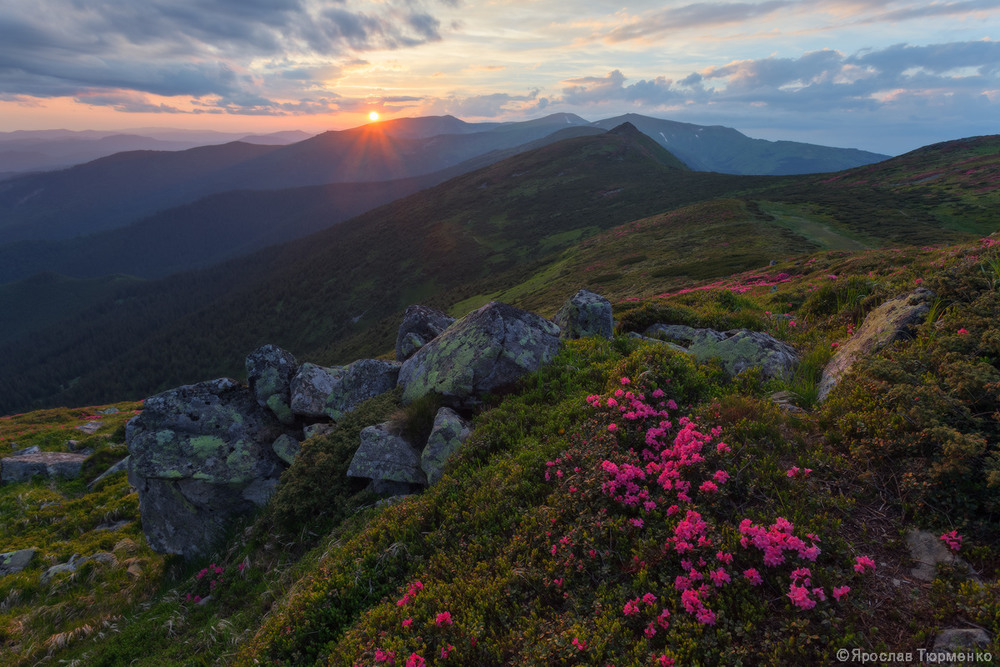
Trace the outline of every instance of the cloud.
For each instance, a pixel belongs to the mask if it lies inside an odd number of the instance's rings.
[[[250,73],[260,61],[282,59],[290,64],[282,77],[289,81],[307,81],[309,77],[336,78],[340,64],[355,61],[363,51],[405,48],[440,40],[440,22],[421,0],[391,0],[350,4],[317,0],[110,0],[97,3],[62,0],[18,0],[0,5],[0,95],[27,95],[41,97],[75,96],[127,90],[161,96],[228,97],[251,96],[262,80]]]
[[[567,80],[568,87],[563,88],[561,102],[572,105],[590,105],[611,102],[626,102],[653,107],[679,102],[685,99],[687,92],[675,87],[672,81],[663,77],[657,77],[652,80],[641,80],[628,86],[624,85],[626,78],[620,70],[615,70],[602,77],[584,77]]]
[[[633,17],[625,24],[607,31],[603,36],[605,40],[613,43],[636,39],[659,37],[684,30],[745,22],[758,18],[766,17],[796,4],[795,0],[769,0],[761,3],[736,3],[702,2],[662,10],[639,17]]]

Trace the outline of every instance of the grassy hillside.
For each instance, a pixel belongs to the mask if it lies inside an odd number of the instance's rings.
[[[665,290],[652,286],[661,280],[672,289],[693,278],[717,277],[817,248],[855,249],[907,243],[953,242],[973,237],[969,230],[996,229],[996,207],[970,205],[960,229],[944,214],[957,195],[940,180],[923,181],[900,190],[894,169],[907,171],[911,155],[884,163],[885,177],[876,167],[834,175],[780,178],[698,173],[679,168],[675,158],[639,132],[631,131],[573,138],[530,151],[457,178],[298,242],[280,246],[210,269],[139,287],[129,294],[0,349],[0,413],[50,405],[94,403],[123,397],[137,399],[159,390],[211,376],[242,374],[242,351],[270,342],[329,364],[385,353],[392,347],[400,313],[413,302],[459,309],[499,295],[524,302],[549,315],[559,302],[530,295],[553,280],[567,288],[580,283],[618,295],[652,296]],[[920,159],[940,170],[970,170],[954,164],[975,156],[977,169],[1000,168],[996,136],[975,144],[970,154],[951,143],[928,148]],[[589,237],[634,221],[592,245],[585,244]]]
[[[84,665],[233,664],[446,664],[464,665],[831,664],[839,649],[871,652],[928,650],[943,627],[981,627],[991,634],[993,656],[999,652],[998,520],[1000,373],[1000,241],[994,238],[945,246],[821,252],[778,259],[777,264],[719,279],[674,285],[672,276],[648,280],[656,296],[622,295],[614,306],[620,334],[613,339],[565,342],[556,359],[509,394],[489,400],[475,416],[475,430],[436,487],[396,503],[377,505],[342,477],[365,424],[421,418],[416,411],[400,412],[395,393],[372,399],[330,433],[308,441],[269,505],[211,560],[153,569],[159,592],[133,591],[99,624],[83,612],[91,588],[122,569],[119,564],[48,588],[37,583],[45,565],[36,563],[12,585],[0,578],[0,649],[7,664],[33,664],[43,657]],[[798,348],[804,363],[790,382],[764,381],[753,372],[729,382],[715,364],[696,365],[684,355],[624,336],[657,321],[768,331]],[[864,361],[819,407],[814,404],[817,371],[877,304],[919,286],[933,290],[939,298],[915,335]],[[942,567],[931,585],[914,579],[903,535],[913,527],[962,536],[959,554],[976,570],[978,581],[958,567]],[[689,491],[664,486],[654,466],[672,460]],[[655,416],[632,419],[609,399],[646,403]],[[67,517],[64,531],[74,540],[92,539],[85,522]],[[776,390],[789,391],[805,412],[791,411],[770,400]],[[530,292],[541,303],[566,298],[562,284]],[[224,573],[212,591],[199,572],[212,564]],[[78,487],[49,486],[85,504],[93,498]],[[5,523],[26,509],[1,504]],[[16,498],[26,487],[4,487],[0,497]],[[629,236],[604,236],[610,250]]]

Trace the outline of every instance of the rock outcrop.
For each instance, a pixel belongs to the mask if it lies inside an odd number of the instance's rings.
[[[298,363],[292,354],[276,346],[268,344],[259,348],[247,356],[245,363],[249,388],[255,396],[258,404],[271,410],[282,423],[291,425],[296,421],[291,406],[291,381],[298,368]]]
[[[824,370],[818,389],[818,400],[824,400],[843,376],[847,374],[858,360],[870,357],[896,340],[910,336],[914,327],[926,317],[935,296],[933,292],[924,288],[919,288],[913,292],[887,301],[868,314],[856,334],[839,348]]]
[[[595,293],[582,288],[562,306],[553,319],[554,323],[560,327],[560,336],[564,339],[577,339],[587,337],[601,337],[609,339],[612,337],[614,324],[611,304],[609,300]]]
[[[426,306],[418,305],[412,305],[406,309],[402,323],[399,327],[395,347],[396,360],[402,362],[409,358],[418,350],[439,335],[453,323],[455,319],[440,311]]]
[[[87,457],[86,454],[57,452],[34,452],[26,454],[21,454],[0,459],[0,483],[6,484],[26,481],[35,476],[51,478],[61,477],[71,479],[78,477],[82,466]]]
[[[272,412],[261,407],[249,389],[227,378],[177,388],[147,399],[142,413],[127,423],[126,440],[130,454],[129,480],[138,491],[143,528],[151,546],[158,551],[193,557],[208,552],[223,535],[231,519],[249,512],[264,503],[276,485],[284,465],[271,448],[275,440],[286,432]]]
[[[394,389],[400,372],[400,363],[373,359],[362,359],[346,366],[329,368],[310,363],[302,364],[291,381],[291,408],[295,414],[308,419],[330,419],[337,421],[363,401]]]
[[[798,362],[798,356],[793,347],[765,333],[741,329],[721,332],[705,328],[699,329],[682,325],[654,324],[644,332],[644,336],[669,341],[679,345],[700,362],[717,360],[728,375],[732,378],[750,368],[760,368],[763,378],[790,378]]]
[[[436,414],[431,433],[421,455],[421,467],[426,475],[428,484],[434,484],[440,479],[446,462],[469,436],[471,432],[470,424],[453,410],[447,407],[441,407]]]
[[[377,481],[396,482],[420,486],[426,485],[427,479],[421,467],[420,454],[410,442],[393,432],[391,423],[387,422],[362,429],[360,436],[361,443],[347,471],[347,476],[371,479]]]
[[[555,356],[559,343],[559,326],[537,315],[499,302],[491,302],[459,320],[404,362],[399,374],[399,383],[403,388],[403,400],[408,403],[430,393],[437,393],[448,404],[454,407],[475,405],[481,395],[512,384],[524,375],[537,370]]]

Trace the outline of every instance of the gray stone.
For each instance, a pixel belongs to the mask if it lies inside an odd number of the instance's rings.
[[[411,443],[400,436],[392,433],[390,423],[386,423],[367,427],[360,432],[361,443],[347,471],[347,476],[422,485],[426,484],[426,477],[420,466],[420,455]]]
[[[127,456],[110,467],[104,472],[88,484],[88,489],[92,489],[98,484],[112,475],[121,472],[126,471],[127,473],[130,457]]]
[[[276,439],[272,445],[272,449],[278,457],[289,465],[293,464],[295,459],[299,452],[301,447],[300,443],[288,434],[283,434]]]
[[[542,317],[499,302],[491,302],[462,318],[404,362],[399,375],[399,382],[403,389],[403,402],[408,403],[430,393],[436,393],[451,407],[471,406],[477,404],[481,395],[511,385],[526,374],[536,371],[555,356],[559,345],[559,327]]]
[[[849,372],[857,361],[868,358],[897,340],[911,336],[914,328],[925,319],[935,295],[929,290],[920,287],[912,293],[888,300],[867,315],[859,330],[847,342],[840,346],[825,368],[818,387],[818,400],[824,400],[842,377]]]
[[[19,455],[0,459],[0,483],[6,484],[27,481],[36,476],[51,478],[61,477],[71,479],[78,477],[83,463],[87,458],[85,454],[58,452],[37,452],[32,454]]]
[[[936,654],[935,658],[942,654],[980,652],[989,646],[990,638],[986,631],[980,628],[962,629],[952,628],[942,630],[935,638],[933,648],[930,654]],[[940,659],[936,661],[947,663],[953,661],[946,659]],[[972,664],[975,660],[968,660]]]
[[[266,501],[285,466],[272,449],[272,443],[287,430],[272,412],[260,406],[249,389],[228,378],[180,387],[147,399],[142,413],[127,423],[126,440],[130,454],[129,479],[139,494],[143,530],[151,546],[159,552],[182,554],[190,559],[208,553],[225,533],[232,519],[247,514]]]
[[[119,414],[119,409],[113,406],[112,406],[102,410],[98,411],[98,414],[106,415],[110,415]]]
[[[363,359],[342,367],[325,368],[311,363],[303,364],[291,381],[291,407],[295,414],[312,419],[326,418],[338,420],[362,402],[395,388],[400,370],[400,363],[373,359]]]
[[[77,553],[66,563],[53,566],[49,568],[42,575],[40,579],[42,584],[47,584],[51,579],[60,574],[65,573],[74,573],[87,562],[99,562],[105,564],[115,564],[118,562],[116,557],[112,554],[107,552],[97,552],[89,556],[80,558]]]
[[[660,345],[664,345],[681,353],[688,354],[688,349],[674,343],[656,338],[645,336],[635,332],[628,332],[628,337],[636,339],[646,343],[654,343]]]
[[[99,421],[89,421],[82,425],[76,427],[76,429],[86,434],[91,435],[95,433],[103,426],[103,422]]]
[[[298,363],[292,354],[276,346],[268,344],[259,348],[246,357],[245,363],[248,384],[256,399],[258,404],[271,410],[281,422],[290,425],[296,421],[291,408],[291,392],[290,387],[292,378],[298,369]]]
[[[910,572],[911,576],[922,581],[933,581],[937,576],[937,566],[941,564],[962,567],[971,573],[971,568],[961,559],[948,549],[939,536],[931,532],[912,529],[906,534],[906,542],[915,565]]]
[[[12,455],[15,456],[21,456],[39,453],[43,450],[38,446],[36,445],[14,451]]]
[[[0,576],[17,573],[21,571],[29,565],[37,550],[30,548],[0,554]]]
[[[711,329],[702,328],[698,329],[684,325],[671,325],[658,323],[647,328],[643,335],[647,337],[673,342],[686,348],[696,342],[700,342],[704,339],[711,341],[721,341],[726,338],[725,334]]]
[[[456,320],[441,311],[429,307],[418,305],[412,305],[407,308],[398,331],[395,349],[397,361],[403,362],[410,357],[419,349],[438,336]]]
[[[560,336],[564,339],[575,339],[587,337],[601,337],[610,339],[613,334],[613,324],[612,306],[609,300],[595,293],[582,288],[562,306],[553,319],[554,323],[561,328]]]
[[[433,484],[441,478],[443,469],[447,461],[468,437],[471,432],[470,425],[453,410],[447,407],[441,407],[436,414],[432,430],[421,456],[421,466],[426,475],[428,484]]]
[[[332,423],[317,423],[315,424],[310,424],[303,427],[303,434],[305,439],[328,434],[336,430],[337,425]]]

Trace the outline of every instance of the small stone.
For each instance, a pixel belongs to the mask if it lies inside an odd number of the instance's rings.
[[[299,442],[287,434],[283,434],[276,439],[272,445],[272,449],[278,457],[291,466],[300,450],[301,446]]]
[[[990,639],[986,631],[978,628],[968,629],[961,629],[954,628],[943,630],[936,636],[932,652],[937,654],[962,653],[985,649],[989,644]]]
[[[390,431],[390,422],[364,428],[360,433],[361,443],[347,471],[347,476],[425,485],[426,477],[420,466],[420,456],[411,443]]]
[[[91,435],[95,433],[103,426],[103,422],[99,421],[90,421],[85,424],[77,426],[76,429],[86,434]]]
[[[613,323],[612,306],[609,300],[602,296],[582,288],[563,305],[553,319],[556,325],[560,327],[562,339],[575,339],[587,337],[601,337],[609,339],[613,336]]]
[[[456,320],[441,311],[429,307],[418,305],[412,305],[407,308],[404,314],[403,320],[398,330],[395,349],[397,361],[403,362],[410,357],[419,349],[438,336]]]
[[[304,426],[303,431],[304,438],[306,439],[331,433],[336,430],[337,426],[335,423],[317,423]]]
[[[15,483],[29,480],[35,476],[41,476],[49,478],[63,477],[69,479],[74,479],[79,476],[83,463],[87,458],[86,454],[76,453],[54,452],[38,452],[0,459],[0,483]]]
[[[469,424],[450,408],[442,407],[436,413],[432,430],[421,456],[421,466],[427,477],[428,484],[433,484],[440,479],[446,462],[468,437],[471,431]]]

